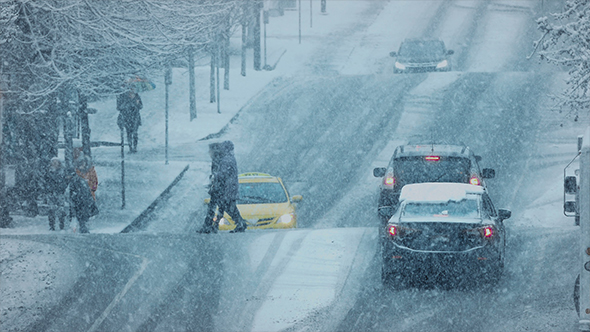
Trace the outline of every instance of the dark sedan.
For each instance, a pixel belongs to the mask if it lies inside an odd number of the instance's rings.
[[[406,281],[421,282],[428,282],[439,277],[449,277],[463,281],[476,281],[482,279],[489,282],[497,282],[501,276],[504,264],[505,234],[503,220],[510,217],[511,211],[502,209],[496,211],[486,191],[480,186],[456,183],[423,183],[407,185],[402,189],[399,208],[380,232],[382,255],[382,278],[384,283],[394,286],[404,285]]]

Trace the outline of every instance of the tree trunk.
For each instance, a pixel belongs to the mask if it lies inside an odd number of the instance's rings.
[[[87,110],[87,100],[85,96],[79,94],[79,106],[78,113],[80,118],[81,124],[82,148],[83,153],[87,156],[91,158],[91,130],[89,124],[89,120]]]
[[[242,43],[241,62],[241,74],[242,76],[246,76],[246,47],[247,49],[246,40],[246,24],[242,24]]]
[[[210,69],[210,103],[212,103],[216,102],[215,89],[215,77],[216,57],[215,52],[212,48],[211,52]]]
[[[190,112],[190,122],[197,117],[196,102],[195,89],[195,84],[194,61],[194,55],[192,47],[188,51],[188,60],[189,78],[190,100],[190,106],[189,104]]]
[[[258,5],[256,5],[253,13],[255,18],[255,22],[253,31],[254,37],[254,43],[253,47],[254,49],[254,68],[257,72],[261,70],[261,26],[260,9]]]
[[[225,90],[229,90],[229,81],[230,59],[229,52],[230,42],[229,31],[228,31],[224,39],[223,55],[224,59],[224,88]]]

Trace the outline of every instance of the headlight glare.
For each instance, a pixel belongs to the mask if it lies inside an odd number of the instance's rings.
[[[405,70],[406,68],[406,66],[398,62],[395,62],[395,68],[402,70]]]
[[[437,64],[436,68],[441,69],[439,68],[444,68],[448,66],[448,62],[447,60],[443,60],[443,61]]]
[[[290,214],[285,214],[278,218],[280,219],[277,220],[277,224],[282,224],[280,223],[287,224],[292,222],[294,217],[292,213],[288,213]]]

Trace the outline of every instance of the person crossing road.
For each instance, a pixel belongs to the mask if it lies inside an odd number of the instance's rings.
[[[219,229],[215,219],[216,207],[221,218],[226,212],[232,219],[236,225],[235,229],[230,232],[245,232],[247,226],[238,209],[236,203],[239,197],[238,186],[239,186],[237,164],[234,154],[234,144],[230,141],[226,141],[219,143],[211,143],[209,146],[209,152],[212,158],[211,177],[211,185],[209,191],[211,198],[205,220],[201,228],[198,232],[203,233],[215,233]]]

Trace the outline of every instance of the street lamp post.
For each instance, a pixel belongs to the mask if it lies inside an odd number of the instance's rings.
[[[301,0],[298,1],[298,5],[299,11],[298,9],[299,17],[299,25],[298,23],[299,29],[299,44],[301,44]]]
[[[169,128],[169,87],[172,82],[172,71],[171,67],[168,67],[165,73],[165,164],[167,165],[169,164],[168,159],[168,148]]]

